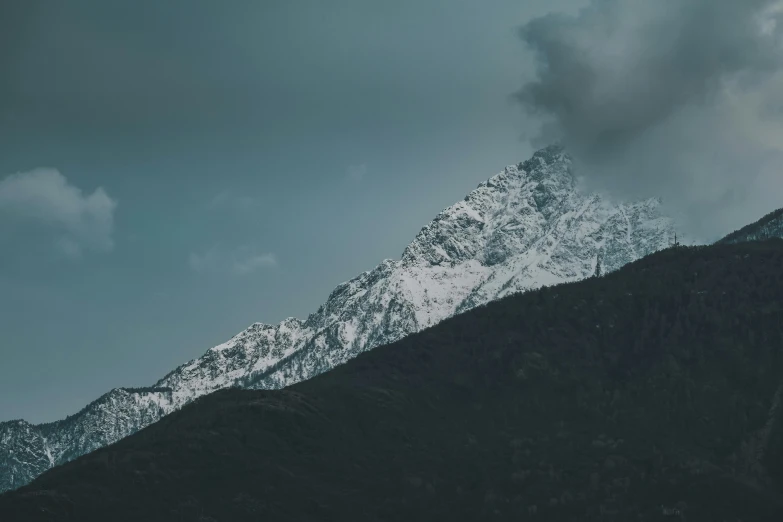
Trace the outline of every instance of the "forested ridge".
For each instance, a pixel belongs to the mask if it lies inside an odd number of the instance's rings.
[[[760,240],[769,239],[775,237],[780,237],[783,232],[783,207],[767,214],[757,221],[732,232],[719,241],[721,243],[735,243],[752,240]]]
[[[783,239],[743,244],[669,248],[604,276],[509,297],[452,318],[398,342],[371,351],[312,380],[278,391],[225,390],[205,397],[128,438],[45,473],[28,486],[0,496],[0,520],[226,521],[289,520],[337,521],[456,520],[642,521],[667,520],[751,522],[783,520],[783,287]]]

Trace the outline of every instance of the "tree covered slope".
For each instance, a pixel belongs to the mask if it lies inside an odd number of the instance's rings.
[[[0,520],[49,521],[205,521],[310,520],[359,521],[459,520],[644,521],[669,520],[745,522],[783,520],[783,287],[783,240],[742,244],[666,249],[603,277],[513,295],[473,309],[399,341],[365,353],[331,371],[282,390],[223,390],[199,399],[128,438],[46,472],[29,485],[0,496]]]
[[[759,220],[740,229],[728,235],[719,241],[721,243],[735,243],[758,240],[763,240],[773,238],[783,238],[783,207],[766,215]]]

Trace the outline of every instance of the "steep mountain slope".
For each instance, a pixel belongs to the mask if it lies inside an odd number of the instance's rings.
[[[297,520],[382,521],[449,520],[654,521],[661,520],[770,522],[783,519],[783,352],[783,240],[667,250],[631,264],[607,276],[507,297],[457,316],[393,344],[370,351],[320,376],[279,391],[224,390],[200,399],[123,441],[46,472],[30,485],[0,496],[0,519],[34,521],[218,521]]]
[[[746,226],[728,235],[718,242],[723,243],[734,244],[747,241],[762,240],[773,238],[783,238],[783,207],[768,214],[756,222]]]
[[[599,272],[611,272],[629,262],[668,246],[674,233],[672,221],[661,215],[657,199],[628,204],[613,204],[598,195],[578,192],[567,155],[555,146],[539,151],[525,163],[511,166],[481,184],[462,201],[444,210],[416,236],[399,260],[388,260],[336,288],[323,305],[305,320],[290,318],[277,325],[255,324],[223,344],[209,350],[202,356],[176,369],[145,391],[115,389],[68,420],[39,427],[20,422],[0,424],[0,491],[20,487],[51,466],[108,444],[132,433],[202,395],[231,386],[259,389],[278,389],[320,374],[374,347],[393,342],[454,315],[502,297],[546,285],[578,280]]]
[[[23,420],[0,423],[0,491],[10,490],[27,483],[45,470],[101,447],[112,443],[156,421],[171,410],[171,390],[162,388],[132,389],[119,388],[108,392],[76,414],[57,422],[38,425],[32,425]]]

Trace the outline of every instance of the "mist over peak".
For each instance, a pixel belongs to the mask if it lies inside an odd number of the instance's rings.
[[[759,213],[779,207],[783,178],[777,166],[783,157],[783,43],[780,23],[783,7],[779,1],[759,0],[740,2],[729,0],[630,0],[594,0],[574,16],[551,14],[533,19],[519,29],[520,37],[537,58],[537,72],[513,96],[529,114],[541,118],[542,124],[533,144],[561,143],[573,159],[575,172],[584,177],[588,185],[623,197],[640,198],[660,196],[693,235],[708,239],[755,218]]]

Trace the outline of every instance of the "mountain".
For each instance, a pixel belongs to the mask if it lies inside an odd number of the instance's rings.
[[[0,496],[0,520],[51,521],[255,521],[259,520],[388,521],[448,520],[651,521],[665,520],[770,522],[783,519],[783,290],[783,240],[740,244],[670,248],[630,264],[609,275],[505,297],[443,321],[437,325],[361,355],[331,371],[282,390],[223,390],[199,399],[128,438],[47,472],[26,487]]]
[[[114,389],[93,402],[76,414],[54,423],[34,425],[22,420],[0,423],[0,486],[2,491],[13,489],[28,482],[47,469],[114,442],[156,421],[170,411],[171,390],[163,388],[142,389]]]
[[[449,317],[503,297],[547,285],[579,280],[601,272],[606,273],[669,245],[675,233],[672,221],[661,214],[659,201],[654,199],[628,204],[615,204],[596,194],[580,193],[566,154],[556,146],[536,152],[528,161],[510,166],[483,183],[424,227],[398,260],[386,260],[372,270],[338,286],[319,309],[304,320],[289,318],[275,326],[257,323],[196,359],[184,364],[147,389],[114,389],[67,420],[36,426],[20,421],[0,423],[0,492],[22,486],[47,469],[125,437],[203,395],[234,385],[252,389],[278,389],[316,376],[372,348],[395,341],[436,324]]]
[[[756,222],[746,226],[728,235],[719,241],[721,243],[734,244],[747,241],[762,240],[773,238],[783,238],[783,207],[768,214]]]

